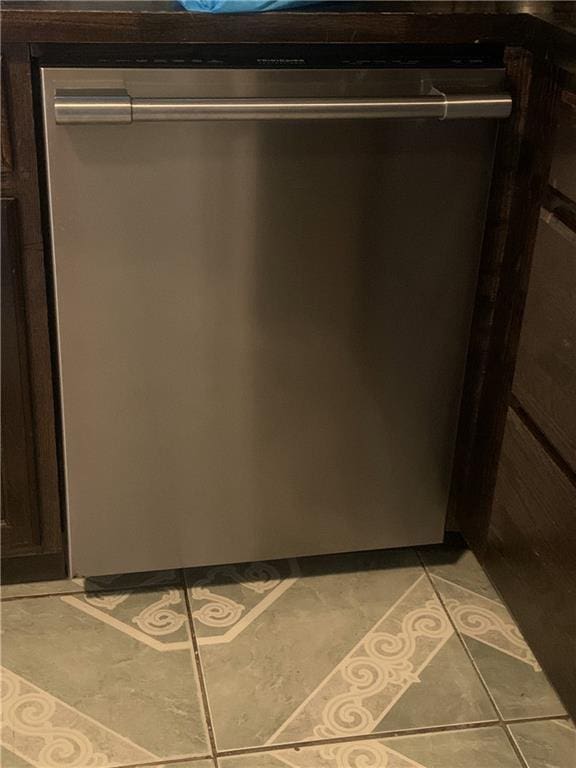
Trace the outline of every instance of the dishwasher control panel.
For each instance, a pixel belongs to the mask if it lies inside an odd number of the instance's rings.
[[[493,68],[503,67],[503,47],[498,45],[441,45],[355,44],[308,44],[304,45],[284,44],[267,45],[255,44],[184,44],[165,46],[82,44],[42,44],[34,47],[33,52],[41,66],[53,66],[153,68],[260,68],[287,69],[334,68]]]

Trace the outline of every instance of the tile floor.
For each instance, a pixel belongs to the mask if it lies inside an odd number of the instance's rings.
[[[0,753],[2,768],[99,768],[155,766],[169,768],[477,768],[576,768],[576,731],[503,604],[471,554],[464,550],[433,548],[420,551],[402,550],[93,579],[5,587],[2,596],[2,710]]]

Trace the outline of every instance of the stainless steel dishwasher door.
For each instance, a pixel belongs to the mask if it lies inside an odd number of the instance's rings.
[[[200,97],[394,94],[408,85],[388,70],[260,70],[44,69],[43,76],[45,123],[50,193],[67,498],[72,574],[92,575],[430,543],[442,540],[463,375],[496,132],[495,120],[240,120],[136,123],[129,125],[56,125],[54,92],[69,88],[124,89],[135,96]],[[425,79],[420,72],[408,74],[414,87]]]

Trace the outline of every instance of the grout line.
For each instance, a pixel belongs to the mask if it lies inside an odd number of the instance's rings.
[[[117,768],[169,768],[173,766],[177,767],[181,765],[214,759],[211,755],[207,755],[199,756],[194,756],[174,758],[166,758],[152,762],[139,762],[136,764],[131,764],[119,766]],[[116,768],[113,764],[110,768]]]
[[[224,750],[217,753],[217,757],[240,756],[238,755],[265,753],[310,747],[318,747],[328,745],[352,743],[362,741],[379,740],[407,736],[415,736],[433,734],[455,731],[476,730],[480,728],[494,727],[499,725],[498,720],[492,720],[473,723],[457,724],[406,729],[393,731],[382,731],[365,734],[357,734],[346,737],[338,737],[297,742],[287,742],[279,744],[270,744],[259,747],[252,747]]]
[[[504,722],[502,727],[506,737],[514,753],[519,761],[521,768],[529,768],[524,756],[520,750],[507,726]]]
[[[485,681],[466,643],[454,621],[451,614],[446,605],[440,590],[436,587],[424,561],[421,557],[419,552],[417,553],[428,580],[443,609],[447,615],[457,637],[476,673],[495,710],[500,724],[504,722],[500,711],[492,694]]]
[[[47,593],[43,593],[26,595],[22,595],[3,597],[0,598],[1,603],[13,602],[17,600],[27,600],[50,597],[78,595],[85,594],[85,590],[80,589],[71,591],[66,590],[61,592]]]
[[[522,756],[506,726],[506,723],[501,712],[472,655],[465,641],[455,623],[450,612],[446,606],[443,598],[439,590],[436,586],[429,572],[426,564],[419,551],[416,551],[417,555],[433,590],[441,604],[453,627],[457,637],[476,673],[480,682],[493,706],[498,718],[498,722],[513,750],[522,768],[528,768]]]
[[[210,709],[206,683],[204,677],[199,650],[198,643],[195,631],[189,595],[184,571],[182,568],[180,572],[183,584],[184,597],[187,611],[193,649],[193,653],[195,660],[205,719],[211,750],[211,756],[215,765],[217,765],[216,757],[217,753],[214,731]]]
[[[450,612],[447,607],[441,594],[437,588],[429,572],[425,562],[418,551],[417,555],[423,568],[429,583],[433,590],[443,609],[447,615],[450,622],[458,639],[474,669],[497,714],[498,721],[501,725],[504,722],[500,711],[491,692],[486,684],[470,651],[465,641],[455,623]]]
[[[485,599],[500,603],[502,607],[506,610],[510,618],[517,628],[524,639],[524,635],[522,631],[511,607],[492,578],[490,574],[484,567],[480,561],[476,558],[485,578],[495,593],[498,599],[497,601],[482,594],[463,586],[457,582],[436,574],[431,574],[435,577],[431,579],[434,587],[434,578],[441,580],[476,594]],[[560,701],[563,707],[564,706],[555,686],[551,682],[545,669],[541,666],[541,673]],[[549,719],[550,716],[538,717],[537,715],[525,718],[518,718],[518,720],[534,720]],[[421,555],[420,549],[415,549],[423,566],[428,573],[427,566]],[[557,717],[561,718],[568,716],[565,707],[563,713]],[[539,660],[530,645],[529,647],[539,664]],[[474,554],[466,545],[461,547]],[[557,719],[555,715],[551,718]]]
[[[513,718],[505,718],[500,712],[494,701],[494,705],[504,723],[511,723],[546,720],[565,719],[571,720],[570,716],[567,712],[559,696],[555,687],[550,681],[545,669],[541,668],[540,674],[542,674],[550,688],[553,690],[560,702],[563,709],[562,713],[558,714],[541,716],[535,715]],[[484,599],[492,599],[465,587],[457,582],[441,576],[437,574],[431,574],[426,563],[419,550],[415,550],[433,588],[443,606],[448,614],[450,614],[444,603],[442,596],[436,587],[434,579],[439,579],[447,583],[455,585],[457,587],[478,595]],[[519,625],[506,600],[480,562],[477,562],[490,585],[497,595],[498,601],[507,612],[510,618],[520,632],[521,632]],[[472,655],[468,650],[465,640],[462,638],[466,650],[480,677],[483,682],[483,678],[477,667]],[[455,626],[456,632],[460,634]],[[472,552],[468,547],[467,551]],[[528,646],[533,653],[531,646]]]
[[[570,715],[566,714],[560,715],[534,716],[514,718],[507,719],[504,721],[506,725],[511,725],[534,722],[563,720],[571,723]]]
[[[185,586],[183,576],[181,575],[177,578],[163,582],[159,582],[155,584],[136,584],[132,586],[113,585],[99,587],[95,589],[86,588],[79,585],[77,589],[64,590],[55,592],[43,592],[36,594],[28,594],[9,596],[5,597],[0,594],[0,602],[10,602],[18,600],[27,600],[48,597],[54,597],[74,595],[96,595],[102,593],[119,593],[134,592],[155,591],[171,587],[184,588]]]
[[[558,720],[560,719],[555,719],[551,722],[555,722],[555,724],[567,730],[571,733],[575,730],[575,726],[573,721],[571,719],[567,719],[565,722],[561,721]]]
[[[504,731],[509,742],[520,763],[521,768],[530,768],[525,758],[508,727],[508,724],[504,724]]]
[[[462,585],[462,584],[438,574],[432,574],[432,581],[438,580],[455,587],[459,590],[463,591],[483,600],[491,602],[501,608],[508,610],[503,600],[497,595],[498,599],[493,598]]]

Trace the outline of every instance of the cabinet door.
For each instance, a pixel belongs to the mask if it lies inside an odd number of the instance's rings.
[[[576,93],[572,91],[563,91],[559,111],[554,154],[552,162],[550,177],[550,184],[561,193],[573,201],[576,201]]]
[[[528,642],[533,649],[572,717],[576,716],[576,610],[576,488],[571,480],[554,461],[546,449],[514,410],[509,409],[497,481],[485,563],[490,576],[519,622]]]
[[[572,178],[576,169],[576,122],[565,123],[566,104],[576,104],[576,95],[564,93],[560,113],[561,128],[554,151],[551,180],[558,188],[548,188],[533,258],[510,406],[508,413],[487,540],[482,554],[484,566],[511,609],[528,641],[560,695],[571,716],[576,716],[576,611],[576,432],[576,226],[576,202],[566,195],[576,193]]]
[[[1,417],[2,542],[3,552],[17,552],[32,545],[40,543],[39,516],[33,444],[30,379],[22,285],[21,264],[18,236],[17,203],[14,199],[1,199],[1,212],[2,258],[1,263]]]
[[[576,473],[576,234],[553,214],[544,210],[535,248],[515,374],[513,393],[520,405],[572,470]],[[576,166],[576,151],[573,160]]]
[[[40,187],[38,178],[32,88],[32,74],[28,45],[6,44],[2,48],[1,71],[2,86],[1,165],[2,198],[1,205],[1,361],[2,371],[1,400],[2,554],[1,571],[3,583],[64,577],[65,573],[65,557],[60,507],[52,359],[49,332],[50,315],[47,298],[47,284],[40,210]]]

